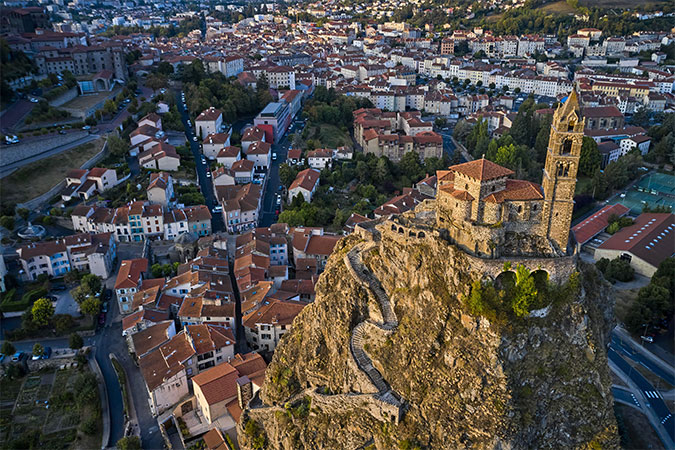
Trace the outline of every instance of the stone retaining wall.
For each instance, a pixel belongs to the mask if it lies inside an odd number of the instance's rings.
[[[73,99],[77,97],[79,92],[77,86],[75,86],[60,96],[56,98],[49,101],[49,105],[55,107],[59,107]]]

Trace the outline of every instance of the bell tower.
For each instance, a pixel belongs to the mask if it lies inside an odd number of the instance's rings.
[[[562,251],[566,252],[568,242],[574,202],[573,197],[575,192],[576,180],[583,138],[584,120],[581,115],[577,93],[574,89],[563,104],[558,106],[553,116],[542,182],[544,201],[542,220],[542,231],[546,237],[554,241]]]

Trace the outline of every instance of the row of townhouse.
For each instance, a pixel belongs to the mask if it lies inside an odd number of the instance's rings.
[[[164,424],[169,420],[183,419],[182,424],[187,422],[191,435],[200,436],[214,427],[223,431],[232,431],[252,396],[262,386],[266,364],[258,353],[235,354],[234,302],[226,250],[209,247],[198,252],[197,257],[178,267],[178,275],[169,279],[143,279],[143,273],[147,268],[147,260],[131,260],[123,262],[116,284],[118,298],[126,297],[122,311],[128,313],[122,320],[122,331],[131,352],[137,360],[147,391],[150,410]]]
[[[161,204],[155,204],[145,201],[135,201],[126,206],[115,208],[108,208],[89,205],[77,205],[71,215],[74,230],[80,232],[112,232],[117,241],[124,242],[134,241],[139,242],[149,239],[172,240],[183,233],[188,233],[198,237],[207,236],[212,233],[211,224],[211,214],[206,206],[200,205],[174,209],[169,209]]]
[[[411,151],[417,152],[422,160],[431,157],[441,158],[443,154],[443,138],[433,131],[431,124],[420,120],[421,115],[418,111],[414,112],[384,112],[377,108],[354,110],[354,132],[357,142],[363,149],[364,153],[372,153],[379,157],[386,156],[393,161],[400,161],[404,154]]]
[[[19,247],[17,251],[22,268],[21,277],[26,280],[35,280],[42,274],[54,277],[59,277],[73,270],[88,272],[106,279],[113,273],[116,254],[116,244],[113,234],[108,232],[95,234],[77,234],[60,238],[56,240],[29,244]]]
[[[64,201],[68,201],[75,197],[83,200],[87,200],[93,196],[112,188],[117,184],[117,178],[116,171],[113,169],[95,167],[91,169],[73,169],[67,172],[65,180],[67,185],[61,192],[61,197]]]

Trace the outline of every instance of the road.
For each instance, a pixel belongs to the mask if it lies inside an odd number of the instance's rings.
[[[642,365],[659,377],[671,385],[675,385],[675,374],[672,366],[669,371],[665,362],[659,363],[655,356],[649,354],[647,350],[643,348],[629,337],[626,333],[619,329],[614,329],[611,335],[611,343],[613,348],[619,353],[628,357],[637,363]]]
[[[612,393],[615,401],[626,404],[641,410],[642,407],[637,399],[633,393],[628,389],[617,386],[612,386]]]
[[[55,147],[44,152],[37,154],[31,156],[4,166],[0,167],[0,177],[8,175],[14,171],[28,164],[60,153],[86,143],[90,142],[99,138],[100,136],[95,134],[91,134],[75,141],[61,146]]]
[[[655,428],[662,440],[670,438],[670,442],[664,442],[665,448],[672,448],[675,442],[675,420],[657,389],[625,360],[613,347],[613,343],[608,350],[608,357],[611,363],[628,378],[638,391],[637,400],[643,402],[645,414]],[[655,418],[658,424],[653,423]]]
[[[32,103],[29,100],[21,99],[16,102],[7,108],[0,118],[0,127],[3,133],[13,132],[11,133],[16,134],[15,128],[20,121],[31,111],[36,104]]]
[[[277,155],[276,160],[272,160],[270,169],[267,178],[264,192],[263,193],[262,210],[259,219],[260,227],[268,227],[276,222],[278,217],[276,213],[277,208],[276,200],[280,185],[279,170],[280,165],[286,161],[288,151],[292,143],[289,141],[289,135],[296,132],[301,133],[306,123],[294,120],[286,133],[278,143],[272,145],[272,153]]]
[[[181,115],[182,121],[185,128],[185,133],[194,157],[198,177],[198,181],[201,191],[205,198],[207,207],[211,210],[218,204],[213,189],[212,178],[205,175],[210,171],[208,159],[206,163],[202,163],[202,154],[199,140],[195,141],[193,140],[195,136],[193,129],[188,124],[189,117],[188,110],[184,109],[179,90],[175,94],[178,110]],[[222,214],[212,214],[212,230],[214,233],[224,230],[224,227]]]

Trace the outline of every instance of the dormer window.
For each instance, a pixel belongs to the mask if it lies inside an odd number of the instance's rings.
[[[465,190],[469,191],[468,190],[469,188],[468,184],[465,184]]]

